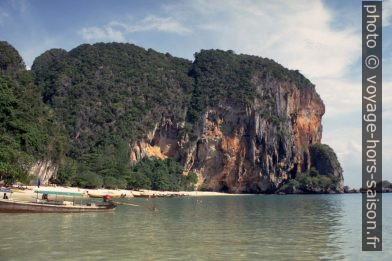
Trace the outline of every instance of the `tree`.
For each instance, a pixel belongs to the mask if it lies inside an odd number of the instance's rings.
[[[175,161],[171,159],[167,159],[163,160],[153,157],[149,158],[145,158],[138,163],[133,169],[128,178],[128,187],[132,189],[138,189],[143,188],[147,189],[176,191],[183,190],[193,190],[194,186],[197,182],[197,175],[191,172],[186,176],[183,175],[183,170],[182,166]]]
[[[131,172],[129,176],[127,178],[127,188],[130,189],[136,189],[134,190],[143,189],[151,189],[151,181],[144,173],[140,172]]]
[[[64,163],[60,165],[60,166],[58,170],[57,175],[51,182],[56,184],[69,186],[73,183],[75,178],[76,178],[78,170],[78,165],[76,161],[72,159],[68,158],[66,158]]]
[[[103,181],[102,177],[90,171],[85,171],[81,173],[76,177],[73,185],[81,187],[93,189],[102,187],[103,183]]]
[[[40,93],[37,87],[34,83],[34,78],[31,72],[26,70],[22,59],[16,50],[6,42],[0,41],[0,162],[2,165],[0,180],[2,179],[7,183],[19,182],[28,183],[30,179],[27,173],[34,162],[44,158],[49,159],[52,157],[60,160],[60,154],[64,150],[63,147],[66,142],[57,138],[60,132],[53,114],[48,107],[42,102]]]

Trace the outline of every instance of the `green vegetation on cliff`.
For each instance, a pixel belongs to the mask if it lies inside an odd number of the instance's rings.
[[[20,71],[25,69],[25,65],[22,59],[17,50],[8,43],[4,41],[0,41],[0,73],[3,73],[8,72],[8,73]]]
[[[143,188],[157,190],[167,190],[171,191],[188,190],[193,190],[194,186],[197,182],[197,177],[195,173],[191,172],[186,176],[182,175],[184,169],[178,163],[171,159],[161,160],[153,157],[151,158],[145,158],[134,167],[130,176],[128,179],[128,187],[131,189],[139,189]]]
[[[112,176],[123,180],[130,170],[128,144],[145,137],[148,131],[153,129],[157,119],[164,117],[170,118],[174,121],[179,120],[186,109],[192,88],[192,80],[188,76],[189,61],[148,50],[129,44],[106,44],[100,43],[92,45],[82,45],[68,52],[60,49],[54,49],[46,52],[35,60],[32,69],[35,75],[36,83],[42,92],[43,100],[52,107],[55,113],[68,135],[70,142],[70,146],[65,163],[73,160],[83,166],[84,170],[93,172],[102,177],[105,187],[114,182],[106,176]],[[60,178],[56,180],[63,182],[63,173],[66,168],[65,164],[60,164]],[[124,186],[121,181],[119,187]]]
[[[25,71],[23,61],[15,49],[5,42],[0,43],[0,179],[9,182],[27,180],[27,171],[35,161],[42,159],[51,160],[58,166],[58,174],[51,180],[57,184],[74,185],[90,188],[96,187],[171,190],[192,189],[197,179],[194,173],[183,177],[181,164],[172,160],[144,159],[133,167],[130,162],[130,145],[143,139],[160,124],[163,119],[171,121],[179,129],[168,138],[186,141],[187,134],[192,142],[197,139],[202,125],[200,120],[209,107],[253,109],[281,132],[280,139],[287,139],[284,126],[290,120],[284,115],[279,115],[277,109],[275,81],[292,82],[298,89],[313,88],[312,84],[297,71],[289,70],[271,60],[249,55],[237,55],[231,51],[203,50],[196,54],[193,62],[157,52],[151,49],[146,50],[131,44],[110,43],[84,44],[68,52],[61,49],[52,49],[37,57],[30,71]],[[299,175],[292,182],[317,184],[324,188],[333,186],[334,180],[329,181],[323,176],[341,166],[328,147],[315,145],[310,148],[312,163],[320,174],[312,175],[306,173]]]
[[[282,186],[280,187],[278,191],[288,193],[324,193],[338,190],[341,185],[341,181],[339,175],[342,171],[340,164],[335,153],[332,148],[325,144],[312,144],[309,149],[311,160],[311,168],[306,172],[298,174],[295,178],[290,180]]]
[[[251,82],[254,77],[264,78],[268,76],[294,82],[299,86],[312,84],[297,71],[288,70],[271,60],[249,55],[236,55],[232,51],[204,50],[196,54],[194,64],[187,60],[173,57],[168,54],[162,54],[150,49],[146,50],[131,44],[110,43],[110,44],[99,43],[94,45],[84,44],[68,52],[61,49],[52,49],[37,57],[32,67],[37,84],[41,90],[44,101],[52,107],[61,123],[67,131],[71,141],[69,156],[76,159],[92,152],[97,153],[97,147],[104,149],[102,144],[110,145],[116,136],[128,143],[145,137],[147,132],[152,130],[157,119],[164,117],[177,121],[183,121],[186,113],[187,123],[184,128],[185,132],[191,132],[194,124],[205,111],[207,107],[225,103],[250,105],[255,99],[255,90]]]
[[[342,171],[342,169],[337,157],[337,156],[332,148],[326,144],[314,144],[309,147],[309,151],[311,156],[311,165],[315,167],[320,173],[322,175],[335,175],[336,170],[337,171]]]
[[[129,167],[118,165],[118,162],[113,162],[113,169],[100,169],[100,167],[91,167],[87,169],[85,165],[72,160],[69,160],[59,172],[56,180],[51,181],[60,184],[90,188],[98,188],[103,187],[115,189],[117,188],[165,190],[175,191],[184,190],[193,190],[194,186],[197,182],[197,177],[195,173],[191,172],[186,176],[183,175],[183,167],[178,163],[171,159],[162,160],[152,157],[150,158],[145,158],[133,167]],[[116,172],[118,167],[123,168],[121,172]]]
[[[338,184],[338,179],[333,176],[329,176],[321,175],[313,166],[311,169],[303,173],[298,174],[295,178],[290,180],[281,187],[279,188],[278,192],[291,193],[325,193],[331,191],[336,191]]]
[[[7,183],[12,183],[18,180],[24,182],[28,182],[29,178],[27,173],[32,163],[37,160],[47,158],[55,160],[59,160],[65,149],[65,137],[60,134],[59,127],[55,124],[54,116],[50,108],[43,103],[38,88],[34,83],[34,79],[32,75],[29,71],[24,70],[23,62],[17,51],[6,42],[0,42],[0,64],[1,68],[0,75],[0,180],[4,180]]]
[[[310,81],[297,71],[289,70],[272,60],[244,54],[238,55],[232,51],[210,50],[203,50],[195,54],[195,60],[191,68],[190,74],[195,80],[195,89],[193,90],[192,97],[187,116],[187,121],[191,123],[195,123],[205,111],[208,106],[212,107],[223,104],[240,105],[245,105],[250,106],[254,104],[256,98],[261,98],[267,106],[266,111],[270,111],[274,103],[270,92],[263,94],[255,89],[255,81],[260,81],[269,77],[277,80],[287,81],[295,83],[298,88],[305,86],[313,86]]]
[[[118,137],[127,141],[135,141],[145,137],[146,133],[153,128],[156,120],[163,116],[175,119],[181,118],[188,102],[188,96],[192,89],[192,81],[187,75],[190,62],[186,60],[148,50],[129,44],[120,44],[116,43],[108,44],[99,43],[92,45],[82,45],[68,52],[58,49],[48,51],[35,59],[32,69],[36,77],[36,83],[40,87],[45,102],[51,106],[71,138],[71,146],[69,154],[72,158],[78,158],[94,150],[98,147],[103,148],[102,144],[109,144]]]

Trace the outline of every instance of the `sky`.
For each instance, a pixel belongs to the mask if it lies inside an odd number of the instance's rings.
[[[0,5],[0,40],[6,40],[20,52],[27,66],[31,67],[35,57],[52,48],[61,48],[70,50],[83,43],[108,42],[130,42],[145,48],[152,48],[158,51],[193,60],[193,54],[201,49],[221,49],[270,58],[290,69],[297,69],[314,83],[318,92],[326,105],[326,113],[323,118],[323,134],[322,143],[327,143],[335,150],[344,170],[345,184],[354,187],[360,187],[362,181],[361,162],[361,1],[357,0],[346,1],[336,0],[213,0],[176,0],[142,0],[138,1],[72,0],[62,1],[40,0],[31,1],[23,0],[1,0]],[[383,179],[392,180],[392,74],[392,0],[383,1]]]

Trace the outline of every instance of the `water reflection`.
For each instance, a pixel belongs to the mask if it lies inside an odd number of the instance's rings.
[[[352,259],[367,260],[369,255],[361,253],[360,228],[360,195],[293,195],[287,196],[262,195],[258,196],[212,197],[157,199],[147,201],[135,198],[132,203],[155,204],[159,211],[152,212],[144,208],[121,206],[113,213],[59,214],[22,214],[16,215],[0,214],[2,238],[0,245],[0,260],[95,260],[100,258],[118,260],[282,260]],[[377,255],[378,259],[386,258],[392,252],[384,247],[384,252]],[[384,230],[384,242],[392,242],[385,229],[392,229],[387,226]],[[391,217],[392,209],[384,207],[384,214]],[[384,204],[389,200],[384,196]]]

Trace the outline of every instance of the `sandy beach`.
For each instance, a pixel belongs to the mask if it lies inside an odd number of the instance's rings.
[[[217,192],[203,191],[165,191],[143,190],[136,191],[132,190],[116,189],[87,189],[75,187],[49,186],[40,186],[39,188],[36,186],[24,186],[23,189],[14,187],[12,190],[12,196],[14,199],[25,200],[30,200],[37,197],[36,191],[50,191],[67,192],[71,192],[82,193],[84,198],[90,195],[97,197],[99,196],[110,195],[114,197],[132,198],[137,197],[153,198],[154,197],[175,197],[184,196],[188,197],[201,196],[224,196],[245,195],[243,194],[233,194]]]

